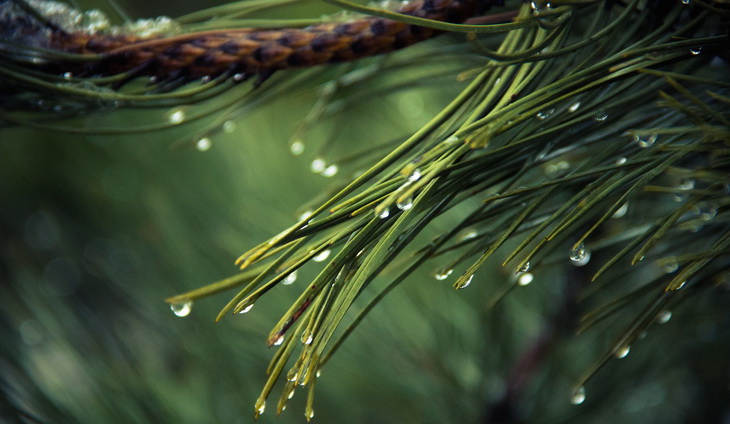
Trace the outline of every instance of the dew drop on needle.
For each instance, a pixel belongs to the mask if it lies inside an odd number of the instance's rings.
[[[188,316],[191,312],[193,304],[192,300],[184,302],[173,303],[169,306],[174,314],[179,317],[184,317]]]

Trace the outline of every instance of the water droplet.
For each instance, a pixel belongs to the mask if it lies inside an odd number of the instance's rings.
[[[328,166],[322,170],[321,175],[325,177],[331,177],[337,174],[338,170],[338,166],[334,164]]]
[[[674,290],[679,290],[681,289],[686,285],[687,281],[683,281],[683,282],[678,285],[678,286],[673,289]]]
[[[200,79],[202,83],[206,83],[211,81],[211,76],[208,75],[201,77],[201,79]]]
[[[326,163],[324,159],[320,158],[315,158],[312,162],[310,166],[311,171],[318,174],[322,172],[325,168],[326,167]]]
[[[312,334],[307,334],[305,339],[305,334],[302,335],[302,336],[302,343],[306,345],[310,345],[312,343],[313,339],[313,338]]]
[[[381,210],[377,208],[375,210],[375,214],[378,218],[383,219],[385,219],[389,217],[390,216],[390,212],[389,208],[386,207],[382,209]]]
[[[327,249],[320,252],[315,256],[312,259],[313,261],[318,262],[322,262],[326,260],[330,255],[331,251]]]
[[[705,211],[700,213],[700,219],[705,222],[710,221],[717,215],[717,207],[715,206],[711,206]]]
[[[69,80],[73,78],[73,73],[71,72],[66,72],[62,74],[62,77],[67,80]]]
[[[540,120],[545,120],[551,117],[555,111],[555,108],[551,108],[544,111],[538,112],[535,116]]]
[[[212,145],[212,142],[210,138],[206,137],[202,137],[195,142],[195,146],[197,150],[202,152],[206,151],[210,149]]]
[[[665,273],[670,274],[676,272],[679,268],[679,263],[675,261],[670,261],[672,262],[668,262],[664,265],[663,269]]]
[[[168,121],[169,123],[174,125],[182,123],[185,119],[185,111],[182,109],[177,108],[179,109],[174,109],[170,111],[167,113]]]
[[[621,218],[626,215],[626,214],[628,210],[628,203],[629,202],[625,203],[618,209],[616,211],[613,215],[612,218],[618,219]]]
[[[264,413],[266,405],[266,401],[262,399],[258,399],[255,406],[256,410],[256,417]]]
[[[280,346],[284,341],[284,337],[282,334],[274,343],[273,345],[276,346]]]
[[[415,169],[408,177],[408,181],[413,182],[414,182],[420,179],[422,175],[420,170],[419,169]]]
[[[599,109],[596,113],[593,118],[593,120],[600,123],[601,122],[605,122],[607,119],[609,115],[604,109]]]
[[[296,140],[290,143],[290,150],[291,154],[296,156],[300,155],[304,152],[305,148],[305,147],[304,143],[300,140]]]
[[[625,157],[621,157],[617,159],[616,158],[615,164],[617,165],[621,165],[626,163],[627,162],[627,158]]]
[[[42,99],[37,99],[34,103],[34,105],[37,109],[42,110],[46,110],[48,109],[48,105],[46,100]]]
[[[520,286],[526,286],[530,284],[533,280],[535,276],[531,273],[527,272],[521,274],[518,278],[517,283]]]
[[[153,84],[157,82],[158,78],[157,76],[150,76],[149,79],[148,79],[151,84]]]
[[[572,112],[570,113],[577,111],[580,107],[582,102],[578,101],[569,106],[568,111],[568,112]]]
[[[545,167],[545,175],[551,178],[559,177],[566,174],[566,171],[570,169],[570,163],[563,160],[556,163],[547,164]]]
[[[321,370],[317,370],[316,374],[314,375],[318,378],[321,377]]]
[[[434,275],[435,279],[440,280],[444,280],[449,277],[452,273],[454,269],[444,269],[437,271]]]
[[[666,310],[659,313],[656,320],[658,324],[664,324],[668,322],[671,318],[672,316],[672,312],[668,310]]]
[[[287,380],[291,382],[296,382],[299,377],[298,369],[296,368],[292,368],[287,374]]]
[[[297,270],[293,271],[282,280],[282,284],[285,285],[290,285],[294,283],[296,281],[297,277]]]
[[[550,9],[551,5],[549,2],[545,2],[540,0],[534,0],[536,1],[531,1],[532,14],[534,15],[538,15],[539,13],[544,11]]]
[[[657,135],[650,135],[643,137],[637,136],[639,135],[635,135],[632,137],[632,141],[637,144],[640,148],[646,148],[650,147],[655,143],[657,139]]]
[[[252,303],[248,305],[239,312],[239,314],[243,314],[247,313],[253,308],[254,304]]]
[[[234,132],[236,128],[236,122],[231,120],[226,120],[222,125],[222,129],[224,133],[228,133],[229,134]]]
[[[700,47],[696,47],[698,48],[692,48],[690,49],[690,53],[693,55],[698,55],[702,52],[702,48]]]
[[[558,175],[558,168],[553,164],[546,164],[544,167],[544,172],[547,177],[552,178],[557,177]]]
[[[314,417],[314,411],[312,407],[308,406],[307,406],[305,410],[305,416],[308,422],[309,421]]]
[[[529,261],[525,263],[520,267],[522,268],[519,268],[518,272],[526,272],[530,270],[531,264]]]
[[[621,359],[626,357],[629,354],[630,350],[630,346],[626,345],[625,345],[616,350],[614,354],[617,359]]]
[[[688,5],[692,2],[689,0],[681,0],[681,3],[684,5]]]
[[[562,173],[570,169],[570,162],[569,162],[566,160],[562,160],[555,165],[558,167],[558,171],[559,171]]]
[[[580,242],[580,244],[574,247],[569,253],[569,257],[573,265],[578,266],[583,266],[587,264],[590,260],[591,254],[590,250],[586,249],[584,244]]]
[[[46,60],[44,58],[36,56],[32,53],[28,53],[27,59],[31,62],[29,63],[37,64],[41,64],[46,62]]]
[[[687,191],[685,190],[690,190],[694,189],[695,185],[695,180],[690,178],[688,178],[680,181],[679,185],[676,187],[680,190]]]
[[[246,79],[246,74],[244,73],[237,73],[233,75],[233,80],[236,82],[240,82]]]
[[[413,205],[413,198],[409,196],[405,199],[397,202],[396,207],[397,205],[398,209],[403,210],[403,211],[411,209]]]
[[[313,214],[313,210],[309,209],[308,209],[303,212],[299,214],[297,218],[299,222],[306,221],[308,224],[311,220],[311,218]]]
[[[457,288],[459,289],[463,289],[469,286],[471,283],[474,277],[474,274],[470,274],[466,279],[462,279]]]
[[[573,405],[577,405],[581,404],[585,401],[586,397],[585,387],[581,386],[575,390],[571,396],[570,401]]]
[[[457,237],[457,241],[461,242],[470,240],[475,238],[479,235],[478,234],[477,230],[473,229],[466,229],[461,235]]]
[[[455,135],[453,135],[444,140],[444,144],[450,145],[459,142],[459,137]]]
[[[582,242],[572,248],[569,253],[570,260],[574,262],[582,261],[584,258],[586,254],[586,250],[584,245]]]
[[[179,317],[185,317],[189,315],[192,309],[193,303],[192,301],[187,301],[185,302],[173,303],[169,306],[174,314]]]
[[[293,398],[295,392],[295,388],[292,388],[289,392],[287,396],[287,399],[292,399],[292,396]]]

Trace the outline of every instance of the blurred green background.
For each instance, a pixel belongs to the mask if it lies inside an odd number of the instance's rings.
[[[318,154],[330,159],[363,150],[417,129],[459,89],[457,82],[432,90],[371,99],[320,124],[308,135],[303,156],[291,156],[287,142],[318,97],[314,87],[251,109],[235,120],[235,131],[215,133],[210,150],[197,151],[193,142],[201,124],[184,125],[170,130],[114,136],[91,136],[14,127],[0,129],[0,328],[2,340],[0,417],[9,422],[105,423],[252,423],[253,405],[264,382],[266,366],[273,352],[265,347],[266,334],[316,270],[301,273],[295,285],[278,288],[258,302],[252,312],[213,324],[213,318],[228,299],[226,293],[197,303],[184,320],[173,315],[163,299],[234,274],[233,260],[241,253],[292,224],[309,201],[350,178],[358,167],[346,164],[331,180],[309,172],[309,164]],[[325,369],[317,387],[314,420],[324,423],[443,423],[478,422],[502,394],[515,361],[542,331],[544,321],[560,307],[550,302],[568,272],[568,264],[541,273],[533,284],[511,295],[494,310],[486,306],[509,276],[494,268],[482,270],[469,292],[453,292],[449,283],[436,281],[430,274],[437,262],[411,278],[370,315]],[[520,406],[519,419],[529,422],[687,422],[688,417],[702,417],[703,378],[728,380],[714,368],[703,369],[703,363],[725,363],[717,322],[702,316],[695,325],[660,328],[623,362],[609,365],[614,373],[602,373],[603,381],[589,388],[588,401],[577,407],[567,402],[572,382],[609,341],[596,334],[559,347],[531,378]],[[128,2],[122,4],[132,17],[176,15],[214,4],[210,2]],[[135,127],[140,114],[116,110],[87,116],[78,125]],[[282,416],[274,417],[274,398],[259,422],[303,422],[304,393],[297,393]],[[693,349],[655,354],[670,339]],[[149,120],[164,120],[170,109],[154,109],[143,112]],[[337,145],[324,145],[330,135],[337,137]],[[92,2],[80,2],[81,7],[100,7]],[[721,409],[722,400],[705,403]]]
[[[250,422],[272,350],[265,348],[266,335],[314,271],[300,273],[298,283],[278,289],[260,300],[252,312],[213,324],[213,318],[228,299],[227,293],[196,303],[188,318],[176,318],[162,299],[235,274],[234,260],[240,253],[291,225],[307,203],[356,171],[346,165],[330,180],[308,170],[318,144],[316,135],[310,138],[303,156],[291,156],[287,143],[292,132],[318,98],[314,88],[308,95],[285,99],[245,113],[233,132],[211,135],[212,147],[203,153],[194,147],[195,124],[159,132],[113,136],[87,136],[21,128],[0,129],[0,215],[2,242],[3,394],[8,396],[5,413],[12,414],[11,405],[20,406],[45,422],[125,423],[174,422]],[[414,287],[409,295],[398,290],[367,320],[323,373],[317,392],[316,419],[321,422],[457,422],[480,413],[481,403],[464,402],[463,397],[482,385],[481,365],[472,351],[481,344],[475,298],[457,295],[424,272],[426,289]],[[383,99],[375,112],[354,111],[314,130],[326,133],[346,121],[348,138],[327,151],[362,149],[393,134],[415,129],[422,118],[398,125],[405,101]],[[130,127],[140,122],[134,113],[118,110],[86,117],[87,124]],[[278,422],[303,422],[303,394],[298,394]],[[150,120],[165,120],[170,109],[144,111]],[[436,310],[442,327],[430,326]],[[259,421],[274,421],[271,409]],[[438,348],[448,349],[446,358],[439,357]]]

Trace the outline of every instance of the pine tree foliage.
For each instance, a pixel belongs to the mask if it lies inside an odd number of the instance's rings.
[[[296,224],[239,257],[241,269],[257,269],[221,284],[227,288],[233,281],[247,284],[221,312],[246,313],[259,298],[311,260],[333,250],[332,258],[271,331],[268,345],[281,345],[268,370],[269,379],[256,406],[261,412],[276,380],[285,380],[277,408],[280,412],[296,385],[309,386],[311,400],[318,372],[370,309],[423,262],[449,252],[458,252],[434,277],[453,280],[455,290],[468,287],[483,264],[497,252],[508,250],[500,261],[517,275],[512,285],[525,284],[525,274],[553,261],[569,260],[580,267],[595,255],[603,263],[578,289],[575,300],[583,311],[577,331],[584,331],[622,308],[633,317],[575,387],[578,398],[586,381],[610,358],[623,355],[655,319],[695,290],[725,284],[730,231],[722,216],[730,179],[722,152],[728,140],[723,64],[709,62],[727,47],[726,35],[714,32],[712,5],[703,10],[680,4],[669,6],[632,2],[624,6],[595,3],[546,7],[538,3],[521,5],[516,20],[536,22],[532,27],[510,30],[494,51],[472,32],[468,38],[487,59],[485,65],[460,74],[469,84],[438,116]],[[434,219],[475,198],[479,200],[454,228],[414,250],[413,241]],[[352,319],[346,316],[356,299],[400,254],[399,270]],[[630,223],[619,230],[609,220],[635,208],[649,212],[633,215]],[[177,303],[200,296],[192,292],[169,300]],[[514,247],[505,247],[512,239],[520,243]]]
[[[517,1],[489,11],[509,16],[509,22],[495,24],[418,22],[452,34],[413,49],[337,67],[326,82],[316,70],[277,74],[257,89],[237,83],[229,74],[201,82],[175,81],[144,83],[127,75],[101,78],[50,76],[42,71],[28,72],[27,62],[40,55],[46,60],[60,53],[43,51],[32,53],[3,43],[4,123],[72,129],[74,120],[100,108],[172,106],[170,120],[127,128],[88,127],[77,131],[104,133],[151,130],[176,125],[174,114],[187,104],[205,104],[204,112],[183,118],[186,122],[213,117],[193,141],[197,146],[243,110],[320,82],[320,98],[289,143],[293,153],[299,154],[312,126],[368,96],[421,89],[444,79],[460,83],[449,103],[418,130],[396,140],[374,140],[379,149],[358,150],[339,160],[314,159],[313,172],[334,174],[346,163],[368,164],[357,176],[342,181],[327,198],[315,199],[297,223],[244,252],[236,262],[243,271],[224,280],[166,299],[174,308],[189,308],[194,301],[232,289],[236,290],[216,319],[245,319],[260,298],[277,295],[277,286],[290,284],[304,268],[318,272],[270,331],[266,343],[276,348],[254,411],[257,417],[272,405],[280,414],[299,385],[308,390],[305,417],[314,416],[314,393],[320,371],[379,303],[423,266],[437,269],[433,278],[463,292],[453,294],[486,297],[495,308],[521,286],[540,283],[540,275],[559,269],[566,276],[559,290],[543,301],[559,305],[560,317],[548,325],[546,346],[568,334],[593,334],[605,341],[564,398],[581,404],[592,379],[610,359],[624,357],[652,326],[667,320],[680,305],[700,305],[699,299],[727,289],[730,264],[730,82],[728,78],[728,7],[722,1]],[[308,19],[262,21],[240,19],[249,10],[284,5],[285,1],[253,1],[223,6],[181,17],[182,31],[239,26],[301,26],[313,23]],[[339,7],[410,22],[409,17],[340,0],[329,1]],[[490,412],[493,422],[508,421],[495,406]],[[509,275],[495,274],[495,263]]]

